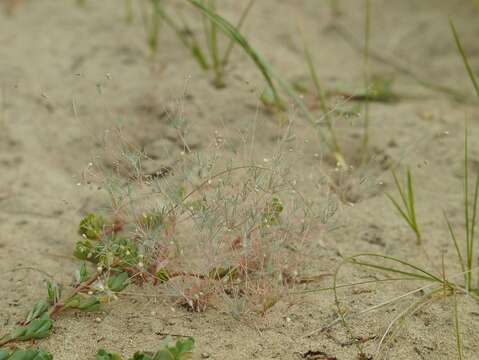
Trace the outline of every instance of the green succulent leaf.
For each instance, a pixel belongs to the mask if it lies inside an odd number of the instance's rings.
[[[158,351],[155,355],[152,360],[186,360],[190,359],[192,355],[192,351],[194,347],[194,339],[190,337],[185,340],[177,340],[174,346],[167,345],[171,341],[170,338],[166,338],[164,344],[164,348]]]
[[[74,256],[80,260],[87,260],[92,262],[96,262],[97,260],[97,256],[95,247],[90,240],[80,240],[82,241],[77,241],[74,252],[73,251]]]
[[[80,221],[79,230],[80,235],[88,239],[93,240],[98,240],[101,236],[103,229],[105,225],[105,220],[100,216],[93,213],[88,214]]]
[[[280,216],[284,208],[282,203],[280,199],[275,197],[273,197],[270,202],[266,205],[264,210],[263,211],[263,224],[266,225],[274,225],[279,223],[280,221]]]
[[[108,352],[106,350],[102,349],[99,349],[96,355],[96,360],[122,360],[122,358],[120,355]]]
[[[136,352],[133,356],[133,357],[128,360],[152,360],[152,357],[142,352]]]
[[[121,272],[121,273],[114,275],[110,276],[108,280],[108,287],[111,291],[115,292],[119,292],[129,285],[129,275],[125,272]]]
[[[78,270],[76,270],[75,275],[75,279],[77,283],[78,284],[79,284],[85,281],[89,278],[89,275],[86,266],[85,262],[82,262]]]
[[[20,349],[16,349],[11,353],[9,353],[5,350],[0,350],[0,360],[52,360],[54,356],[40,349],[29,348],[24,350]]]
[[[167,269],[163,268],[162,268],[156,272],[156,277],[160,283],[168,282],[170,278],[170,275]]]
[[[70,308],[77,309],[85,311],[92,311],[97,309],[100,305],[100,300],[95,296],[91,296],[85,299],[84,299],[78,294],[76,294],[69,299],[65,302],[65,306],[66,308]]]
[[[47,289],[48,301],[50,305],[56,304],[59,300],[61,297],[61,285],[56,282],[52,281],[53,282],[48,281],[47,284]]]
[[[233,278],[237,276],[237,270],[235,267],[231,266],[225,267],[220,266],[214,268],[208,273],[208,277],[212,279],[218,280],[226,278],[226,277]]]
[[[13,340],[25,341],[29,340],[40,339],[48,336],[53,325],[53,321],[49,317],[47,313],[44,313],[40,318],[32,320],[29,324],[25,326],[21,326],[13,329],[9,335],[9,338]]]
[[[154,212],[150,213],[146,213],[141,216],[139,220],[140,225],[141,225],[151,230],[159,227],[163,224],[164,220],[164,214],[160,212]]]
[[[80,302],[80,303],[77,307],[78,309],[86,311],[92,311],[97,309],[100,305],[100,300],[95,296],[90,296],[85,300]]]
[[[48,309],[48,305],[45,301],[41,300],[39,300],[30,311],[27,316],[25,322],[29,323],[33,320],[38,318],[44,314],[47,310]]]

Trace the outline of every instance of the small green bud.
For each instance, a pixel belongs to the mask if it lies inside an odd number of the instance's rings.
[[[98,240],[101,236],[105,223],[104,219],[100,216],[93,213],[89,213],[80,222],[79,229],[79,233],[84,237],[91,240]]]

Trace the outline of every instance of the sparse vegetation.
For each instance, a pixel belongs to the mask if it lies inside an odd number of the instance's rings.
[[[348,314],[339,299],[337,281],[340,270],[345,264],[351,264],[360,268],[373,269],[387,275],[385,279],[377,279],[376,282],[387,281],[404,281],[408,283],[425,282],[425,285],[362,311],[361,314],[369,313],[389,306],[413,295],[419,295],[419,299],[413,299],[410,304],[391,321],[381,337],[374,357],[381,357],[387,345],[396,339],[400,330],[408,319],[426,306],[438,301],[452,298],[453,330],[455,338],[458,359],[464,358],[462,337],[458,312],[457,295],[462,295],[478,304],[479,300],[479,272],[476,284],[474,280],[474,275],[478,268],[474,249],[477,208],[479,193],[479,171],[477,172],[472,193],[470,188],[469,167],[468,127],[466,122],[464,141],[464,162],[463,177],[464,181],[463,194],[464,199],[463,208],[465,229],[463,243],[459,242],[454,229],[446,213],[444,215],[461,271],[448,276],[444,264],[444,256],[442,257],[441,272],[436,274],[434,270],[429,270],[422,264],[416,265],[410,261],[391,256],[371,253],[362,253],[346,258],[335,273],[333,286],[339,319],[349,335],[355,342],[360,354],[365,354],[364,349],[360,342],[355,341],[356,337],[350,325],[350,320],[355,314]],[[415,233],[418,243],[421,244],[421,234],[417,225],[411,172],[407,169],[407,184],[404,190],[393,171],[393,178],[403,204],[401,206],[392,196],[388,195],[395,208]],[[450,25],[457,48],[473,86],[477,90],[476,78],[472,71],[453,22],[450,19]],[[462,283],[459,278],[465,279]]]
[[[78,357],[102,360],[185,360],[195,358],[257,358],[350,359],[473,358],[478,337],[479,267],[476,236],[479,178],[477,143],[479,86],[473,21],[479,1],[463,2],[460,12],[437,1],[434,14],[454,10],[459,21],[431,15],[427,3],[413,8],[404,3],[343,0],[296,2],[190,0],[54,1],[0,0],[6,11],[0,14],[0,45],[9,50],[0,59],[0,169],[3,173],[0,194],[0,252],[2,300],[0,316],[0,360],[48,360]],[[459,59],[475,95],[455,89]],[[466,112],[464,136],[454,132]],[[451,32],[450,42],[444,41],[443,30]]]

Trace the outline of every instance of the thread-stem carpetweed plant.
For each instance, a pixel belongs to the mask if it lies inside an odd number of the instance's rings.
[[[286,157],[292,155],[285,150],[284,138],[278,145],[278,152],[258,166],[254,161],[243,163],[234,158],[222,163],[217,152],[223,147],[224,139],[216,138],[212,152],[191,153],[183,154],[170,173],[157,172],[145,175],[142,164],[145,155],[125,142],[118,147],[112,169],[100,161],[91,164],[85,174],[85,183],[96,183],[109,194],[110,202],[103,215],[96,213],[87,214],[80,222],[79,231],[82,239],[76,242],[73,254],[80,262],[72,288],[68,292],[60,284],[50,281],[47,286],[47,299],[39,301],[19,325],[0,338],[0,346],[14,342],[39,339],[51,334],[55,318],[68,311],[93,310],[116,299],[127,286],[148,283],[156,285],[159,292],[190,311],[204,311],[209,308],[223,308],[237,318],[246,313],[264,314],[291,289],[300,284],[316,281],[322,277],[306,274],[304,264],[313,245],[310,239],[311,231],[325,226],[334,213],[328,203],[328,213],[323,209],[324,203],[315,203],[304,196],[301,189],[313,189],[300,180]]]
[[[392,175],[394,180],[395,186],[399,194],[402,204],[395,200],[393,196],[389,194],[385,194],[390,200],[399,214],[405,221],[413,231],[416,236],[417,245],[421,245],[421,233],[418,224],[417,225],[415,200],[414,196],[412,174],[408,168],[406,171],[406,184],[404,188],[399,181],[397,176],[394,170],[392,170]]]

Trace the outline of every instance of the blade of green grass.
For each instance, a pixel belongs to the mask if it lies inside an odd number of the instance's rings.
[[[160,8],[160,14],[164,20],[167,25],[171,27],[185,47],[189,49],[193,57],[197,62],[203,70],[208,70],[210,67],[206,56],[201,48],[198,44],[197,38],[194,33],[189,28],[185,23],[181,17],[180,18],[183,23],[183,27],[177,24],[169,14],[162,8]]]
[[[309,49],[304,32],[301,27],[300,31],[302,35],[303,39],[303,44],[304,52],[306,60],[310,74],[312,80],[316,91],[319,102],[320,108],[322,112],[331,137],[331,143],[334,148],[334,152],[341,153],[341,150],[334,130],[333,125],[329,116],[329,112],[328,108],[326,104],[326,100],[324,92],[323,92],[319,78],[317,74],[316,68],[314,65],[314,59]]]
[[[411,173],[409,169],[407,169],[406,186],[406,190],[404,190],[400,183],[394,170],[391,170],[395,184],[397,190],[403,203],[404,210],[400,205],[391,195],[386,193],[386,195],[390,200],[401,216],[407,223],[412,229],[416,236],[417,243],[421,245],[421,234],[417,223],[414,197],[412,177]]]
[[[236,28],[239,32],[240,31],[246,19],[256,0],[250,0],[249,2],[243,11],[237,24],[236,23]],[[225,52],[222,62],[225,67],[228,64],[230,55],[231,55],[233,49],[234,49],[236,42],[231,39],[230,40],[230,41]]]
[[[159,33],[161,23],[160,18],[160,0],[151,0],[152,7],[152,11],[150,24],[148,34],[148,43],[151,50],[153,54],[157,51],[158,47],[158,43]]]
[[[407,173],[407,186],[408,206],[409,204],[408,210],[411,221],[413,225],[413,228],[415,232],[417,237],[418,243],[421,243],[421,237],[417,223],[416,218],[415,204],[413,188],[412,177],[410,170],[408,168]]]
[[[474,74],[469,64],[469,62],[464,50],[463,46],[461,42],[455,26],[451,17],[449,19],[449,23],[453,34],[456,45],[461,56],[465,67],[471,81],[475,90],[477,96],[479,97],[479,85],[475,75]]]
[[[218,26],[216,22],[212,20],[210,20],[209,32],[207,32],[207,39],[209,37],[209,44],[210,54],[215,74],[215,79],[214,83],[216,87],[221,88],[225,86],[223,75],[224,77],[223,64],[221,60],[220,60],[217,35],[218,33]],[[208,4],[208,8],[212,13],[216,13],[216,0],[210,0]]]
[[[200,1],[198,0],[187,0],[189,3],[197,8],[206,16],[228,37],[234,41],[243,48],[243,49],[250,57],[254,62],[262,74],[273,94],[275,104],[281,108],[283,105],[281,99],[277,91],[270,74],[270,70],[268,65],[256,51],[238,31],[232,24],[217,14],[213,12]]]
[[[385,255],[380,254],[368,253],[362,253],[353,256],[350,258],[354,264],[358,264],[364,266],[376,268],[386,271],[419,278],[423,279],[427,279],[434,282],[442,283],[444,281],[442,279],[436,276],[417,266],[410,263],[397,258]],[[381,258],[385,260],[392,261],[413,269],[424,275],[413,273],[385,266],[378,265],[369,263],[362,263],[355,259],[361,257],[372,257]]]
[[[403,218],[410,226],[412,228],[414,225],[412,221],[410,220],[409,215],[405,212],[404,211],[396,200],[389,194],[385,194],[390,200],[394,206]]]
[[[456,291],[453,291],[454,311],[454,325],[456,342],[456,346],[458,353],[458,359],[461,360],[463,359],[463,354],[461,337],[459,321],[458,317],[458,313],[457,300]]]
[[[371,11],[370,0],[364,0],[365,13],[364,36],[363,60],[364,76],[364,85],[366,93],[369,94],[370,91],[369,86],[370,79],[369,78],[369,61],[370,43],[371,21]],[[367,152],[369,144],[369,120],[370,122],[369,113],[369,103],[367,100],[364,105],[364,113],[363,136],[363,160],[367,160]]]
[[[237,43],[253,61],[262,74],[273,94],[274,102],[277,107],[283,108],[284,104],[280,96],[274,83],[274,80],[279,86],[294,102],[298,107],[309,122],[314,125],[321,140],[329,149],[334,150],[334,148],[321,129],[321,123],[317,121],[308,109],[302,100],[290,85],[273,71],[269,63],[258,53],[232,24],[217,14],[213,13],[198,0],[187,0],[189,3],[197,8],[218,25],[218,29],[222,31],[224,35]],[[340,153],[334,153],[339,163],[346,164]]]
[[[471,233],[470,228],[469,205],[469,182],[468,159],[468,131],[467,120],[465,124],[464,145],[464,186],[463,190],[464,202],[463,206],[464,206],[465,233],[466,247],[466,268],[467,272],[466,274],[467,278],[466,287],[469,291],[471,287],[472,275],[470,271],[472,267],[472,263],[473,259],[471,250],[472,244],[470,236]]]
[[[458,258],[461,268],[462,271],[465,275],[465,282],[467,282],[466,274],[465,265],[459,246],[458,242],[453,229],[452,225],[449,220],[446,213],[444,212],[443,211],[443,215],[447,224],[450,235],[455,247]]]
[[[132,23],[134,19],[133,6],[133,0],[125,0],[125,21],[130,24],[131,23]]]

